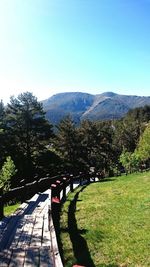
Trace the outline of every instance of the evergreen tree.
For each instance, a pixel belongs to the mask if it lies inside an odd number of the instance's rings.
[[[129,117],[115,122],[115,127],[114,134],[115,132],[114,139],[114,143],[120,152],[121,153],[123,149],[127,149],[129,152],[133,152],[135,149],[138,143],[142,129],[138,122],[138,121],[131,120],[133,119]]]
[[[2,188],[4,192],[8,191],[10,187],[11,181],[11,177],[14,176],[17,171],[15,168],[14,162],[13,161],[9,155],[6,159],[6,160],[3,165],[1,170],[0,171],[0,188]]]
[[[82,158],[84,161],[87,168],[92,167],[90,166],[95,167],[95,169],[105,173],[109,171],[112,165],[113,157],[113,152],[112,137],[113,131],[108,122],[99,122],[83,121],[80,127],[81,140],[81,144]]]
[[[49,123],[45,118],[45,114],[41,103],[36,100],[38,99],[29,92],[25,93],[21,94],[16,98],[12,97],[10,99],[10,104],[8,104],[6,111],[6,120],[8,140],[9,147],[7,148],[10,153],[9,153],[15,160],[18,171],[20,171],[20,175],[26,179],[30,180],[36,170],[36,162],[39,155],[46,149],[46,146],[49,142],[49,138],[53,135],[52,127]]]
[[[70,116],[68,116],[61,120],[60,122],[57,126],[57,130],[55,142],[55,148],[57,152],[57,153],[63,160],[64,169],[67,171],[76,172],[79,166],[78,167],[79,161],[79,148],[80,144],[79,139],[77,128],[76,128],[74,123]]]
[[[137,147],[136,152],[138,154],[142,161],[146,161],[149,162],[150,160],[150,122],[145,129],[142,135],[141,135],[139,143]]]
[[[125,149],[130,152],[134,152],[135,148],[136,148],[140,138],[141,134],[143,133],[147,123],[149,122],[150,118],[150,106],[147,106],[146,104],[146,106],[133,109],[128,112],[125,116],[125,117],[120,120],[118,120],[114,123],[115,127],[115,133],[116,133],[114,137],[114,144],[116,144],[117,145],[119,150],[120,150],[120,153]]]
[[[133,122],[134,121],[138,121],[139,125],[141,125],[144,123],[142,122],[147,123],[150,121],[150,106],[146,105],[144,107],[140,107],[133,109],[129,110],[125,117],[126,118],[131,118]]]
[[[0,167],[1,167],[5,157],[6,153],[6,142],[5,127],[5,110],[4,105],[2,99],[0,102]]]

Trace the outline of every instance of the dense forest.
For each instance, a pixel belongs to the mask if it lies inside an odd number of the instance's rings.
[[[10,103],[5,107],[2,101],[0,103],[0,187],[15,187],[25,183],[33,181],[35,177],[39,178],[47,175],[51,176],[67,172],[76,174],[81,171],[89,171],[91,167],[102,176],[112,176],[118,174],[122,171],[129,172],[136,171],[143,168],[148,168],[150,163],[150,106],[130,110],[122,119],[106,121],[96,121],[84,120],[77,126],[70,116],[62,119],[58,125],[53,125],[46,119],[42,104],[38,102],[36,97],[29,92],[25,92],[16,98],[10,97]]]

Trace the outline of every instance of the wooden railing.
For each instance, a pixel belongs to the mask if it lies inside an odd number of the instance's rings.
[[[73,191],[73,185],[74,181],[79,181],[79,185],[80,183],[81,185],[84,180],[84,179],[89,180],[91,176],[89,173],[84,173],[80,172],[79,175],[73,176],[75,175],[69,174],[62,175],[51,177],[45,177],[38,180],[36,180],[31,183],[26,184],[22,186],[12,189],[7,192],[3,194],[1,189],[0,196],[0,220],[4,215],[4,205],[10,201],[18,201],[23,202],[30,198],[35,194],[39,192],[43,192],[48,189],[51,188],[52,192],[52,202],[59,201],[60,201],[60,192],[63,191],[62,201],[63,200],[65,200],[66,196],[66,190],[67,186],[70,186],[70,191]]]
[[[70,190],[71,192],[78,186],[86,183],[90,183],[92,177],[93,182],[95,179],[95,174],[89,173],[80,173],[75,176],[71,174],[61,175],[53,177],[49,177],[41,178],[40,180],[36,180],[31,183],[25,184],[25,185],[11,190],[4,194],[0,194],[0,207],[1,219],[3,216],[3,210],[4,204],[9,202],[11,200],[25,202],[21,205],[27,205],[29,210],[29,202],[31,206],[37,204],[32,199],[37,196],[35,195],[42,196],[41,192],[49,192],[48,207],[48,214],[44,213],[48,221],[49,228],[51,240],[51,254],[50,258],[52,262],[52,266],[63,267],[62,260],[59,251],[59,242],[58,244],[59,236],[59,230],[60,224],[59,226],[60,214],[61,202],[65,202],[67,194]],[[32,250],[34,255],[34,247],[32,247],[32,241],[29,248],[29,249]],[[17,215],[16,217],[12,217],[12,220],[16,219],[16,223],[19,218]],[[13,224],[9,224],[12,230],[14,226],[14,221]],[[7,244],[7,239],[3,235],[2,237]],[[25,210],[20,213],[25,215]],[[7,227],[7,233],[11,229]],[[38,232],[43,234],[43,230]],[[22,233],[22,231],[19,229],[19,233]],[[44,239],[40,236],[40,240]],[[39,251],[42,248],[38,247]],[[27,223],[27,218],[25,219],[26,223]],[[52,190],[46,190],[50,188]],[[32,215],[30,214],[30,220]],[[13,255],[12,251],[10,255]],[[34,208],[35,215],[36,213]],[[38,223],[40,224],[40,220]],[[3,247],[4,245],[2,241]],[[30,197],[35,196],[32,198]],[[39,217],[39,210],[38,215]],[[42,225],[43,227],[43,220]],[[30,237],[30,230],[29,235]],[[34,228],[34,223],[33,226]]]

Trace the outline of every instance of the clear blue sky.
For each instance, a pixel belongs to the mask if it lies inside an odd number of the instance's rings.
[[[0,0],[0,98],[5,102],[9,100],[10,95],[17,95],[21,92],[30,91],[41,100],[59,92],[74,91],[81,91],[96,94],[108,91],[113,91],[121,94],[150,95],[149,91],[150,85],[150,0]]]

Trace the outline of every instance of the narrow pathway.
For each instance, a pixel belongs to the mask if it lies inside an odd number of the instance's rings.
[[[50,212],[51,208],[51,192],[52,191],[48,190],[43,193],[37,194],[28,201],[22,204],[18,210],[11,216],[3,219],[0,223],[0,267],[11,267],[15,266],[22,267],[33,266],[52,267],[54,266],[61,267],[62,265],[57,245],[56,237],[52,219]]]

